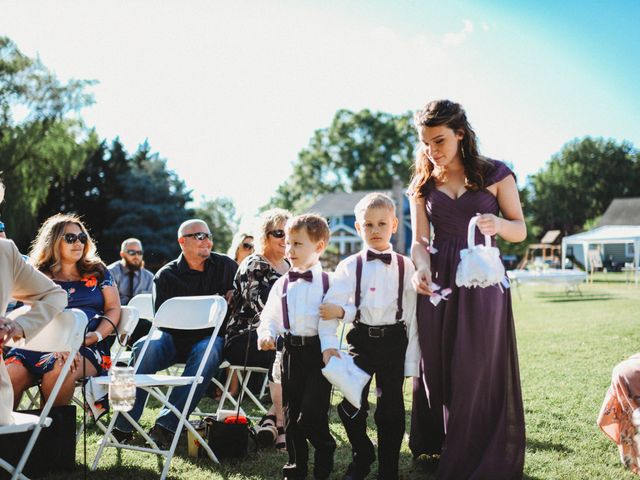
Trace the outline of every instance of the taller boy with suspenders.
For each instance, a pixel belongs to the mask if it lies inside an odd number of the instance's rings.
[[[328,322],[320,322],[318,310],[329,287],[329,275],[322,271],[319,258],[327,246],[330,234],[326,220],[316,215],[307,214],[292,218],[285,227],[287,256],[293,268],[274,283],[262,313],[258,330],[258,347],[263,350],[275,348],[275,339],[279,334],[284,336],[284,348],[282,364],[282,381],[287,449],[289,460],[283,469],[283,478],[291,480],[300,480],[306,478],[308,467],[308,441],[315,447],[314,479],[328,479],[333,469],[333,456],[336,444],[329,430],[328,417],[331,387],[320,371],[332,356],[339,356],[335,324]]]
[[[416,293],[411,284],[411,277],[415,270],[411,260],[393,251],[389,240],[398,227],[394,202],[385,194],[373,193],[364,197],[355,207],[356,229],[363,240],[366,248],[340,262],[320,313],[324,323],[335,325],[336,317],[354,325],[346,337],[356,365],[376,378],[377,405],[375,415],[378,434],[378,479],[397,480],[400,448],[405,429],[405,416],[403,385],[405,376],[418,376],[420,354],[415,313]],[[374,445],[366,434],[367,425],[369,382],[362,392],[362,406],[359,410],[345,399],[337,408],[352,447],[352,459],[343,480],[360,480],[367,476],[376,457]]]

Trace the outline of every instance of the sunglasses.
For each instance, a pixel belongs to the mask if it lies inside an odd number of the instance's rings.
[[[82,232],[78,234],[72,233],[67,233],[62,236],[64,240],[66,243],[71,245],[75,243],[76,241],[80,241],[83,245],[87,243],[88,239],[88,235],[83,232]]]
[[[279,230],[274,230],[267,233],[267,234],[279,239],[285,237],[285,231],[281,229],[277,229]]]
[[[0,233],[5,232],[5,225],[4,223],[0,221]]]
[[[254,249],[254,245],[250,243],[242,243],[242,247],[247,250],[252,250]]]
[[[201,241],[205,239],[209,239],[213,238],[211,233],[201,232],[197,232],[195,233],[191,233],[183,235],[183,237],[192,237],[199,241]]]
[[[126,253],[131,256],[140,255],[138,256],[143,256],[143,250],[126,250]]]

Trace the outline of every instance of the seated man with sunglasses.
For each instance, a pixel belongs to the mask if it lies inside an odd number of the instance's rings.
[[[155,275],[153,292],[155,312],[168,299],[179,296],[219,295],[224,296],[233,288],[233,281],[237,268],[237,263],[227,256],[211,252],[213,244],[210,231],[206,223],[198,219],[185,221],[178,229],[178,242],[182,251],[179,257],[162,267]],[[176,363],[186,363],[183,375],[190,376],[195,374],[212,332],[210,329],[198,330],[184,330],[164,329],[158,337],[151,340],[137,373],[152,374],[164,369]],[[217,373],[222,357],[225,331],[224,324],[217,338],[203,372],[204,381],[197,387],[192,403],[188,409],[190,414],[202,397],[210,381]],[[178,418],[167,409],[163,407],[149,435],[160,447],[168,447],[178,424]],[[117,419],[113,433],[120,442],[131,441],[133,428],[123,415]],[[170,401],[179,411],[184,407],[189,390],[189,386],[175,388],[170,395]],[[129,413],[136,421],[140,418],[146,399],[146,392],[138,390],[134,407]],[[134,358],[142,347],[144,338],[134,344]]]
[[[132,298],[137,295],[143,293],[152,293],[154,273],[144,268],[143,250],[141,241],[136,238],[128,238],[122,242],[120,252],[121,260],[110,264],[108,268],[118,288],[121,305],[127,305]],[[151,327],[150,319],[145,319],[141,318],[136,328],[130,337],[130,345],[148,333]]]

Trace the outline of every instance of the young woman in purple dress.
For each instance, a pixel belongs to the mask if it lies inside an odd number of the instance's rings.
[[[432,101],[415,114],[414,121],[420,140],[413,179],[409,187],[413,236],[411,253],[417,269],[412,281],[418,293],[417,316],[422,355],[421,376],[414,381],[414,388],[410,447],[415,458],[425,454],[436,469],[436,479],[515,479],[523,476],[525,432],[514,324],[509,290],[497,285],[485,288],[456,287],[455,278],[461,250],[467,247],[467,227],[470,219],[479,214],[476,244],[483,240],[482,235],[499,235],[506,241],[519,242],[526,238],[526,229],[514,174],[504,163],[479,156],[475,134],[461,105],[447,100]],[[448,288],[452,290],[446,300],[431,302],[429,297]]]

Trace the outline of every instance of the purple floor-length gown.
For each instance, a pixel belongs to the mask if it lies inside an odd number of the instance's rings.
[[[419,295],[417,307],[418,329],[422,353],[421,376],[414,381],[410,447],[415,457],[423,453],[441,455],[436,478],[449,480],[480,479],[493,480],[522,478],[525,446],[525,428],[510,291],[496,286],[481,288],[456,287],[455,280],[460,250],[467,247],[467,228],[469,220],[477,213],[499,213],[497,199],[487,191],[467,191],[455,201],[430,182],[423,189],[428,217],[434,229],[433,244],[438,251],[431,255],[432,280],[443,288],[450,287],[453,291],[447,300],[434,307],[427,296]],[[489,186],[514,173],[503,163],[491,160],[494,166],[487,174],[485,184]],[[482,235],[476,230],[476,243],[483,241]]]

